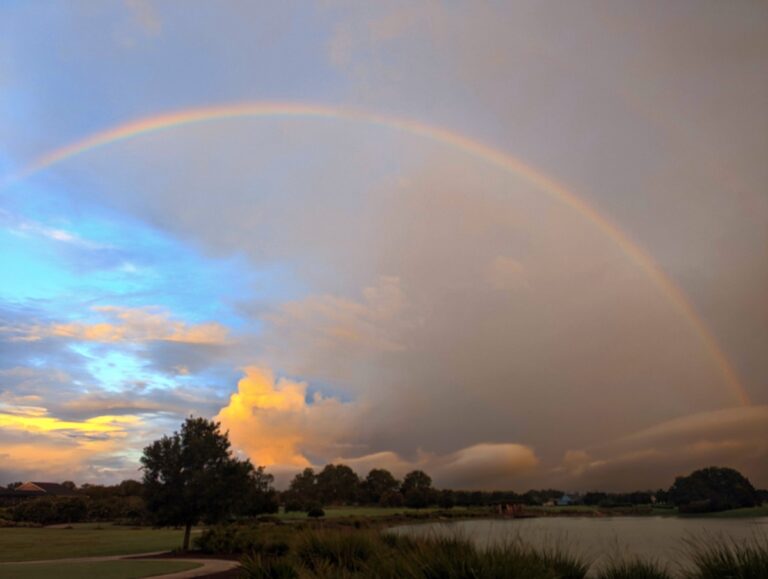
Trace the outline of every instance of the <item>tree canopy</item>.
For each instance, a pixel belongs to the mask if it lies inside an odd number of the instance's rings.
[[[241,508],[252,487],[254,469],[249,460],[240,460],[233,456],[228,436],[220,431],[220,424],[203,418],[190,417],[182,425],[179,431],[155,441],[145,448],[141,459],[147,508],[157,525],[180,525],[185,527],[183,549],[188,550],[191,527],[202,520],[207,523],[219,521]]]
[[[370,503],[377,504],[381,503],[382,497],[388,496],[392,493],[396,493],[399,489],[400,484],[398,480],[393,476],[391,472],[385,469],[372,469],[365,478],[362,484],[362,489],[365,500]]]
[[[349,466],[341,464],[336,465],[332,464],[327,464],[317,476],[317,488],[320,500],[325,504],[341,504],[354,502],[357,497],[360,483],[359,477]]]
[[[758,495],[750,481],[737,471],[731,468],[715,467],[709,467],[695,471],[687,476],[677,477],[669,491],[669,499],[683,511],[716,511],[755,506],[758,501]]]

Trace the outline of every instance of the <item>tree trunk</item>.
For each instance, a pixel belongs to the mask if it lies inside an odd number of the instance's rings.
[[[191,533],[191,529],[192,523],[187,523],[185,527],[185,531],[184,535],[182,551],[186,553],[189,549],[190,537]]]

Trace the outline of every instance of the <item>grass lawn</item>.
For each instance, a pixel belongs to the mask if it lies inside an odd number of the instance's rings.
[[[566,513],[575,512],[580,512],[591,513],[599,510],[597,507],[589,505],[570,505],[568,506],[529,506],[524,508],[529,511],[533,512],[540,511],[549,513],[568,512]]]
[[[0,528],[0,562],[21,561],[128,554],[168,550],[180,547],[183,536],[183,530],[142,528],[138,529],[107,524],[75,524],[72,529],[50,528]]]
[[[760,506],[747,508],[734,509],[725,511],[711,513],[692,515],[683,515],[685,516],[696,517],[719,518],[736,518],[759,517],[768,517],[768,503]]]
[[[101,579],[134,579],[154,576],[196,568],[200,564],[187,562],[154,560],[155,561],[111,561],[83,563],[0,564],[0,579],[48,579],[52,577],[59,579],[74,579],[93,578],[97,577]]]
[[[410,513],[427,513],[436,511],[441,509],[435,508],[414,509],[402,507],[356,507],[330,507],[324,508],[326,518],[351,517],[379,517]],[[278,515],[281,519],[290,520],[307,518],[306,512],[285,512],[281,511]],[[456,506],[453,511],[459,511],[464,510]]]

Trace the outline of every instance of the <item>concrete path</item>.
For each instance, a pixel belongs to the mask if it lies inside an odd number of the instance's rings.
[[[239,567],[238,561],[215,559],[188,559],[174,558],[169,561],[178,561],[199,563],[203,566],[194,569],[157,576],[153,576],[152,579],[188,579],[212,574],[230,570]]]
[[[95,562],[125,560],[156,560],[198,563],[202,566],[196,568],[152,577],[152,579],[189,579],[230,570],[240,566],[237,561],[221,559],[198,559],[193,557],[185,558],[177,558],[159,559],[155,557],[168,552],[166,551],[123,555],[119,555],[42,560],[15,562],[2,562],[0,566],[9,564],[18,565],[31,565],[38,564]]]

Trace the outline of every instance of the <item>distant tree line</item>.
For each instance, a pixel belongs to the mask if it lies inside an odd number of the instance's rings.
[[[318,472],[311,468],[304,469],[291,480],[287,490],[279,492],[274,489],[272,475],[233,454],[227,434],[220,432],[220,424],[201,418],[188,418],[178,432],[165,436],[146,447],[141,460],[144,473],[142,481],[126,480],[116,485],[83,484],[79,489],[71,480],[62,482],[75,496],[13,499],[13,493],[6,493],[0,506],[0,518],[43,524],[106,521],[186,527],[184,549],[188,546],[190,528],[199,522],[209,523],[276,513],[281,505],[288,511],[305,511],[322,517],[322,507],[338,505],[368,505],[417,508],[488,507],[502,504],[547,505],[565,498],[565,492],[555,489],[530,490],[524,493],[509,491],[469,491],[434,488],[432,478],[422,470],[413,470],[399,480],[388,469],[374,468],[362,479],[349,465],[329,463]],[[755,489],[739,472],[729,468],[709,467],[676,479],[668,490],[611,493],[594,491],[568,497],[568,503],[611,507],[656,504],[675,506],[682,512],[704,512],[755,506],[768,500],[768,491]],[[11,483],[6,489],[11,490],[22,483]]]

